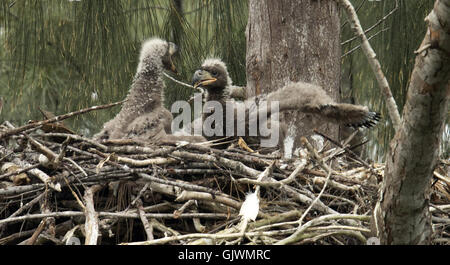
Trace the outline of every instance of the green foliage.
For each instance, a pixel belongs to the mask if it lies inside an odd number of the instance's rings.
[[[8,120],[18,125],[32,119],[42,119],[41,114],[37,111],[37,107],[59,114],[90,106],[108,103],[123,99],[128,91],[135,72],[141,42],[149,37],[158,36],[173,42],[179,46],[180,52],[175,60],[179,73],[177,79],[190,83],[193,72],[207,56],[215,56],[223,58],[229,65],[234,80],[241,85],[245,83],[245,31],[247,11],[247,2],[235,0],[182,1],[175,0],[135,1],[116,0],[102,1],[45,1],[41,0],[27,1],[10,1],[2,0],[0,6],[1,30],[0,41],[2,45],[0,52],[0,94],[6,102],[1,115],[3,120]],[[100,129],[103,123],[114,116],[119,108],[95,112],[67,121],[69,126],[86,135],[91,135]],[[167,107],[176,100],[187,99],[194,92],[168,80],[165,93]]]

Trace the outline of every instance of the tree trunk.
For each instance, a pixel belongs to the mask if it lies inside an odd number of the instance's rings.
[[[403,119],[399,129],[390,144],[391,149],[386,161],[385,177],[383,181],[379,200],[374,210],[375,226],[376,232],[382,244],[429,244],[431,237],[431,221],[428,206],[431,180],[438,158],[440,140],[447,113],[450,90],[449,74],[450,70],[450,0],[437,0],[433,9],[426,19],[428,23],[428,31],[417,53],[415,66],[411,76],[406,103],[403,112]]]
[[[247,44],[246,66],[247,74],[247,87],[249,95],[256,95],[276,90],[282,87],[291,81],[303,81],[321,85],[334,100],[338,100],[338,94],[340,75],[340,22],[337,4],[333,1],[304,0],[300,1],[280,0],[249,0],[249,14],[246,32]],[[299,145],[301,136],[310,136],[314,127],[335,139],[338,135],[338,126],[334,124],[313,122],[310,116],[295,112],[284,114],[284,119],[289,128],[286,142],[293,142],[293,146],[285,145],[285,152],[289,153]]]

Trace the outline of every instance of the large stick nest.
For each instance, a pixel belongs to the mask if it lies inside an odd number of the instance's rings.
[[[351,152],[328,141],[320,148],[304,139],[302,149],[290,159],[283,159],[278,155],[245,151],[238,145],[225,151],[203,145],[180,142],[151,144],[127,140],[99,142],[68,132],[55,132],[55,126],[42,127],[53,123],[37,123],[16,128],[6,121],[0,130],[0,244],[244,244],[359,244],[376,243],[371,227],[371,214],[377,200],[379,187],[384,175],[384,164],[366,163]],[[434,173],[432,184],[431,207],[433,230],[433,244],[449,244],[450,181],[449,174],[450,161],[440,161]],[[255,192],[259,199],[244,210],[240,211],[247,194]],[[250,215],[260,207],[255,221]]]

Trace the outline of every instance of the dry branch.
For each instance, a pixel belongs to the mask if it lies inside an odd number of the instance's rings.
[[[176,199],[175,201],[199,200],[203,200],[210,201],[219,202],[226,205],[230,206],[236,209],[240,209],[241,203],[226,197],[214,195],[207,193],[201,192],[187,191],[183,191]]]
[[[95,193],[101,189],[101,185],[96,185],[91,187],[85,191],[84,199],[85,203],[85,211],[86,219],[85,226],[86,236],[85,245],[96,245],[99,231],[98,225],[99,227],[98,215],[94,207],[94,201],[93,197]]]
[[[140,218],[142,222],[147,236],[147,240],[152,240],[154,239],[153,232],[153,226],[149,223],[147,218],[145,217],[145,213],[143,207],[142,201],[139,198],[136,202],[136,206],[139,213]]]
[[[353,29],[355,33],[361,40],[361,47],[368,60],[369,64],[373,71],[377,80],[379,86],[385,99],[389,114],[395,131],[397,131],[399,127],[401,122],[401,118],[398,109],[397,105],[392,95],[389,85],[385,76],[382,70],[379,62],[376,58],[376,54],[372,48],[365,34],[355,10],[353,6],[349,0],[335,0],[338,4],[342,6],[346,12],[351,24],[351,28]]]
[[[374,24],[368,28],[364,31],[365,34],[371,31],[372,30],[387,19],[390,16],[398,10],[398,0],[394,0],[396,1],[396,4],[394,8],[387,14],[382,18],[380,19]],[[341,43],[341,45],[344,45],[350,43],[357,38],[359,37],[355,36]],[[354,11],[357,12],[358,10]]]
[[[80,110],[65,114],[57,116],[53,118],[42,121],[31,123],[28,124],[17,128],[11,129],[5,132],[0,133],[0,139],[2,139],[6,137],[23,132],[27,130],[41,126],[50,123],[61,121],[68,118],[72,117],[92,111],[97,110],[109,108],[123,103],[126,101],[122,101],[114,103],[99,106],[95,106]]]

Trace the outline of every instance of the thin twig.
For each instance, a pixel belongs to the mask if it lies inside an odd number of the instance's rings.
[[[382,70],[381,66],[379,62],[376,58],[376,54],[372,48],[361,26],[361,24],[353,6],[352,5],[349,0],[334,0],[344,8],[351,24],[351,28],[353,29],[355,33],[361,40],[362,49],[368,60],[370,66],[371,66],[383,95],[385,97],[386,103],[391,121],[396,132],[399,127],[401,122],[401,118],[398,109],[397,105],[392,95],[392,93],[386,78]]]
[[[276,242],[276,245],[283,245],[292,243],[296,241],[302,233],[306,231],[306,229],[315,225],[317,225],[330,220],[343,219],[357,220],[364,221],[370,221],[370,216],[366,216],[350,214],[333,214],[331,215],[327,215],[318,217],[309,221],[297,229],[293,234],[288,237]]]
[[[340,56],[342,57],[340,58],[343,58],[349,55],[354,52],[360,48],[361,48],[361,45],[358,45],[356,46],[344,54]],[[388,30],[390,28],[386,28],[382,29],[369,37],[368,40],[370,40],[381,33]]]
[[[153,232],[153,226],[149,223],[147,218],[145,217],[145,213],[143,208],[143,204],[141,200],[139,199],[136,200],[136,205],[140,218],[140,219],[143,224],[145,232],[146,230],[147,240],[152,240],[154,239]]]
[[[38,167],[39,167],[40,164],[34,164],[22,169],[21,169],[17,171],[6,173],[2,175],[0,175],[0,180],[4,178],[7,178],[13,176],[18,175],[22,173],[27,172]]]
[[[118,102],[99,106],[95,106],[72,112],[65,114],[57,116],[53,118],[37,122],[30,123],[26,125],[0,133],[0,139],[2,139],[10,136],[33,128],[47,124],[63,120],[74,116],[83,114],[91,111],[109,108],[123,103],[126,100]]]
[[[395,6],[389,13],[379,20],[374,24],[370,27],[365,30],[364,33],[366,34],[376,27],[381,23],[387,19],[390,16],[398,10],[398,0],[396,0],[396,2]],[[355,36],[341,43],[341,45],[344,45],[351,42],[357,38],[359,37]],[[358,10],[355,11],[358,12]]]
[[[343,149],[359,162],[369,169],[373,170],[373,167],[363,160],[355,153],[347,147],[344,146],[338,142],[334,140],[322,133],[314,129],[314,132],[319,135],[325,138],[332,143],[337,146]]]

